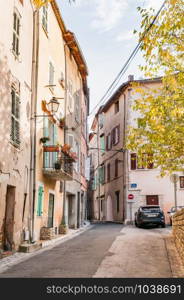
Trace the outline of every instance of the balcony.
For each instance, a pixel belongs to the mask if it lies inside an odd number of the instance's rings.
[[[43,149],[43,174],[49,178],[53,180],[61,180],[72,181],[73,179],[73,164],[74,160],[68,153],[64,153],[60,147],[58,146],[50,146],[52,145],[45,146],[44,144]]]

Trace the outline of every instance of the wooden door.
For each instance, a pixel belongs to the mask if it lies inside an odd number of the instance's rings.
[[[13,236],[14,234],[14,218],[15,200],[15,191],[16,191],[15,187],[11,186],[7,186],[6,201],[6,206],[4,224],[4,231],[3,246],[4,250],[9,251],[13,250],[14,246]]]
[[[159,200],[158,195],[147,195],[146,198],[146,204],[149,205],[159,205]]]
[[[54,210],[54,196],[53,194],[49,194],[49,201],[48,216],[48,225],[47,225],[49,228],[53,227]]]

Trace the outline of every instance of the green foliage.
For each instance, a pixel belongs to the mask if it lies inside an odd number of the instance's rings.
[[[140,113],[139,126],[129,129],[129,133],[128,137],[127,146],[131,151],[137,151],[140,155],[143,153],[154,153],[154,166],[160,167],[162,176],[173,171],[177,171],[184,170],[184,16],[184,0],[167,0],[165,5],[158,18],[157,21],[143,38],[145,31],[153,21],[154,17],[154,11],[138,8],[142,17],[142,21],[141,26],[142,30],[139,34],[140,39],[143,39],[141,48],[147,65],[140,67],[144,72],[146,77],[157,77],[160,71],[163,74],[162,83],[159,88],[153,88],[148,90],[138,87],[134,87],[140,95],[134,104],[133,109]]]

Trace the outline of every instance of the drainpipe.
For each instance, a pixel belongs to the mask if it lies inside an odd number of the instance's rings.
[[[66,54],[67,56],[66,48],[67,44],[65,42],[64,47],[65,63],[65,97],[64,106],[65,104],[64,111],[65,124],[64,131],[64,145],[66,142],[66,124],[67,108],[67,63]],[[66,205],[66,182],[64,179],[63,192],[63,213],[62,222],[65,226],[66,224],[66,211],[65,213]]]
[[[101,218],[101,206],[100,191],[100,179],[99,174],[100,158],[100,152],[99,148],[100,150],[99,139],[99,113],[98,115],[98,120],[97,135],[97,140],[98,156],[98,166],[97,170],[98,186],[98,193],[99,209],[99,221]]]
[[[32,89],[31,110],[31,124],[30,128],[31,148],[30,174],[30,193],[29,214],[29,222],[30,242],[33,243],[35,239],[34,234],[34,227],[35,215],[34,210],[35,212],[36,180],[36,125],[37,103],[37,92],[38,88],[37,84],[38,78],[38,66],[39,44],[39,12],[40,11],[36,10],[33,13],[33,49],[32,70]]]

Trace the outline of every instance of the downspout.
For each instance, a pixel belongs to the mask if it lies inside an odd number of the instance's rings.
[[[101,185],[100,180],[99,172],[100,162],[100,152],[99,137],[99,113],[98,115],[98,120],[97,135],[97,140],[98,156],[98,161],[97,176],[98,191],[98,195],[99,209],[99,215],[98,217],[100,221],[101,218],[101,205],[100,190],[100,183]]]
[[[67,53],[66,52],[66,48],[67,44],[65,42],[64,47],[65,63],[65,97],[64,106],[65,104],[64,111],[65,126],[64,129],[64,144],[66,144],[66,124],[67,108],[67,61],[66,57]],[[63,211],[62,224],[66,226],[66,217],[65,213],[66,205],[66,180],[64,180],[63,191]]]
[[[31,152],[30,173],[30,219],[29,223],[30,241],[32,243],[34,243],[35,239],[34,234],[35,208],[36,184],[36,128],[37,130],[36,125],[37,103],[37,93],[38,87],[37,83],[38,79],[38,66],[39,44],[39,11],[35,10],[33,14],[33,50],[32,71],[32,91],[31,112]]]

